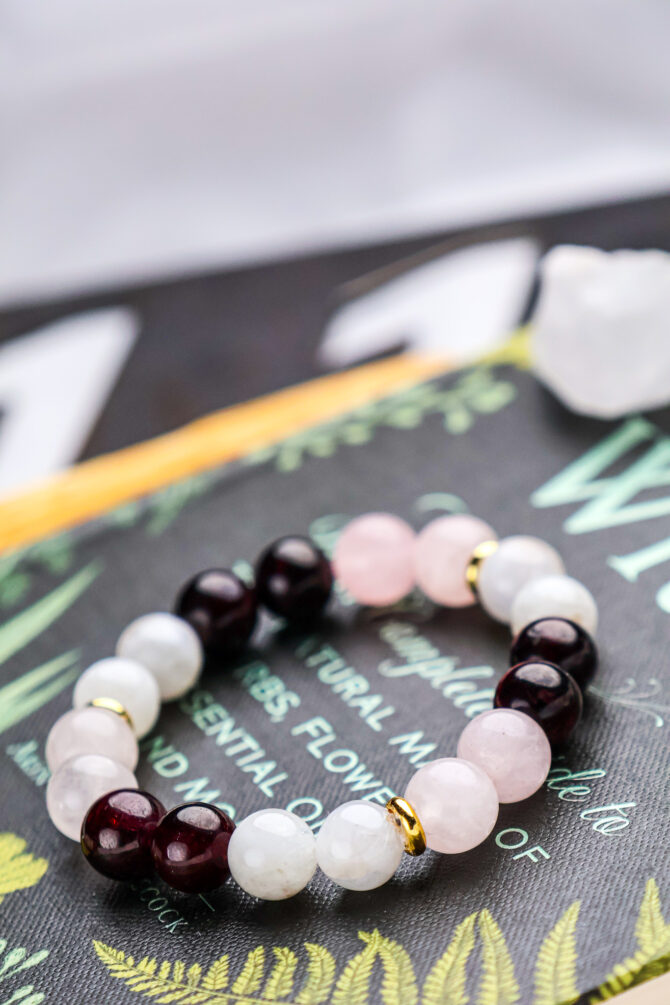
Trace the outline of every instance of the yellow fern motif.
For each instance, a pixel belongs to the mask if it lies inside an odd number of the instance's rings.
[[[264,970],[265,952],[264,947],[260,946],[248,953],[245,964],[241,973],[232,986],[232,993],[238,995],[253,995],[260,987]]]
[[[483,971],[479,987],[478,1005],[514,1005],[519,999],[519,987],[515,976],[513,964],[507,946],[506,941],[499,927],[488,910],[483,910],[479,916],[479,929],[483,945]]]
[[[285,998],[292,992],[294,975],[298,960],[297,956],[290,949],[275,947],[273,952],[277,961],[263,992],[263,998],[269,1001],[275,1001]]]
[[[418,992],[413,967],[409,956],[405,949],[397,942],[381,936],[375,932],[378,937],[377,946],[377,951],[383,963],[384,973],[381,990],[382,999],[386,1005],[415,1005],[418,1001]],[[365,933],[360,933],[361,938],[367,940],[371,937]]]
[[[475,943],[475,925],[477,914],[475,912],[464,919],[457,927],[447,949],[430,971],[424,983],[422,993],[422,1005],[467,1005],[469,998],[466,992],[466,965]]]
[[[366,1005],[369,997],[369,987],[379,939],[379,934],[376,929],[367,939],[365,949],[354,956],[346,966],[337,982],[332,999],[332,1005]]]
[[[305,947],[309,957],[307,968],[307,977],[304,985],[296,999],[296,1005],[320,1005],[327,1000],[335,977],[336,968],[335,961],[332,955],[326,948],[314,943],[306,943]]]
[[[576,986],[576,965],[577,955],[575,943],[575,932],[581,902],[575,901],[568,908],[543,942],[538,954],[535,971],[535,994],[534,1005],[570,1005],[578,999],[579,993]]]
[[[48,869],[48,861],[42,858],[36,858],[32,855],[24,852],[27,842],[11,833],[1,833],[0,838],[0,904],[7,893],[34,886]]]
[[[641,903],[635,928],[638,949],[634,955],[615,965],[604,981],[597,990],[597,995],[591,998],[592,1005],[605,1001],[627,989],[666,972],[670,970],[670,924],[666,923],[661,912],[659,893],[655,880],[648,879]]]

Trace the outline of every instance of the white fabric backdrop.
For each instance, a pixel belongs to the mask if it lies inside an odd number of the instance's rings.
[[[213,0],[0,0],[0,302],[17,302],[62,292],[265,258],[281,254],[665,190],[670,180],[670,6],[666,0],[411,0],[269,0],[247,3]]]

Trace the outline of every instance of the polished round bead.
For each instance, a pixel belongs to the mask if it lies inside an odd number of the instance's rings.
[[[166,883],[177,890],[188,893],[203,893],[214,890],[221,886],[229,876],[228,847],[235,825],[225,813],[212,805],[203,803],[191,803],[173,809],[165,815],[154,832],[151,848],[155,870]]]
[[[494,704],[496,708],[511,708],[528,715],[542,727],[552,745],[557,746],[563,744],[568,738],[581,716],[583,700],[580,688],[569,674],[553,664],[532,659],[512,667],[500,680],[495,693]]]
[[[475,597],[466,580],[466,571],[473,552],[478,545],[496,538],[495,531],[481,519],[468,514],[454,514],[440,517],[430,522],[417,536],[415,550],[415,569],[417,584],[430,599],[439,604],[449,607],[463,607],[475,603]]]
[[[415,584],[414,557],[416,536],[413,530],[406,522],[394,515],[385,513],[369,513],[350,521],[340,535],[336,543],[333,561],[335,573],[340,583],[358,603],[375,606],[384,606],[398,602],[412,590]]]
[[[228,848],[228,863],[232,877],[241,888],[252,896],[267,900],[282,900],[293,896],[301,891],[309,883],[316,869],[316,851],[314,834],[304,820],[289,811],[281,809],[263,809],[248,816],[236,826]]]
[[[46,803],[49,816],[59,831],[71,839],[79,841],[84,818],[92,803],[107,792],[122,788],[137,788],[137,781],[129,768],[109,757],[97,754],[79,754],[62,763],[49,780],[46,793]]]
[[[580,581],[565,575],[552,575],[537,578],[530,581],[521,589],[515,598],[512,607],[512,631],[514,635],[521,631],[526,625],[541,618],[552,617],[566,618],[580,625],[593,636],[597,630],[598,616],[597,605],[590,591]]]
[[[387,882],[397,870],[404,852],[404,842],[401,832],[386,809],[381,806],[360,799],[343,803],[330,813],[322,825],[316,837],[316,854],[319,867],[334,882],[345,889],[363,891],[376,888]]]
[[[559,554],[552,546],[538,538],[527,536],[512,536],[501,540],[498,548],[480,563],[477,582],[477,594],[482,607],[494,618],[502,622],[511,623],[513,603],[520,590],[529,582],[536,578],[565,572],[563,562]]]
[[[583,691],[594,676],[597,666],[597,648],[589,634],[579,625],[565,618],[550,617],[537,620],[525,626],[512,643],[510,658],[510,666],[529,660],[546,661],[556,665],[570,674]]]
[[[468,851],[482,843],[492,831],[498,816],[498,800],[494,784],[485,772],[477,765],[461,758],[442,758],[430,762],[419,769],[410,780],[404,796],[415,809],[425,831],[427,846],[435,851],[447,854],[456,854]]]
[[[551,747],[542,727],[527,715],[509,708],[495,708],[484,712],[472,719],[462,732],[457,747],[458,757],[477,765],[486,773],[493,783],[500,803],[512,803],[526,799],[538,790],[546,779],[551,765]]]
[[[82,708],[97,698],[112,698],[119,702],[128,712],[136,735],[141,738],[151,731],[157,720],[160,712],[160,692],[158,684],[151,672],[141,664],[132,660],[113,657],[97,661],[81,674],[74,688],[73,701],[75,708]]]
[[[301,623],[317,617],[323,610],[331,594],[333,579],[330,563],[324,554],[309,538],[298,536],[285,536],[274,541],[259,557],[256,566],[256,585],[259,602],[272,612],[283,617],[290,622]]]
[[[108,878],[116,880],[138,880],[151,875],[153,870],[151,843],[155,829],[165,813],[165,808],[155,797],[146,792],[130,789],[123,789],[107,793],[99,798],[89,809],[84,820],[81,833],[81,848],[89,864],[100,873]]]
[[[198,633],[183,619],[167,612],[156,612],[141,616],[129,624],[119,637],[116,648],[116,656],[138,662],[150,670],[159,685],[161,701],[169,701],[181,697],[191,689],[199,677],[203,662],[203,649]]]
[[[237,652],[246,645],[255,627],[257,614],[257,603],[255,591],[249,587],[232,571],[224,569],[209,569],[199,573],[186,583],[177,600],[174,613],[189,623],[199,636],[205,651],[210,655],[220,658]]]
[[[119,715],[106,709],[87,706],[70,710],[62,715],[51,728],[46,740],[45,753],[47,764],[53,774],[63,762],[78,754],[103,754],[123,764],[132,771],[136,767],[139,754],[137,740],[131,726]]]

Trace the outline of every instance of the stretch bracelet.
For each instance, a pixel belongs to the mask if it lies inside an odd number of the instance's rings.
[[[211,569],[195,575],[179,594],[174,614],[159,612],[138,617],[120,634],[114,657],[97,661],[82,674],[75,687],[73,705],[53,726],[46,741],[46,760],[52,773],[47,788],[47,810],[57,829],[79,842],[87,861],[101,874],[114,880],[135,880],[155,873],[176,890],[201,894],[220,887],[230,875],[250,895],[273,901],[293,896],[306,886],[318,867],[335,883],[349,890],[372,890],[392,878],[405,852],[415,857],[428,848],[446,855],[465,852],[484,842],[495,826],[500,804],[520,801],[537,792],[548,776],[553,748],[565,742],[582,714],[582,692],[595,673],[597,607],[588,589],[565,574],[562,558],[550,544],[531,536],[514,536],[498,541],[492,528],[472,515],[440,516],[417,535],[407,523],[391,514],[371,513],[352,520],[337,539],[332,564],[308,537],[286,536],[269,545],[257,561],[253,588],[228,569]],[[436,604],[459,608],[478,601],[489,614],[513,627],[510,667],[497,685],[493,708],[472,718],[459,737],[456,757],[439,758],[420,767],[409,781],[403,798],[393,797],[385,807],[365,800],[348,801],[331,811],[315,834],[302,818],[283,808],[267,808],[251,814],[237,825],[217,806],[197,801],[167,811],[156,797],[137,788],[138,741],[156,725],[161,702],[180,698],[194,686],[207,656],[210,666],[240,651],[252,636],[259,606],[295,625],[303,625],[322,614],[332,592],[335,576],[340,587],[362,605],[395,605],[417,586]]]

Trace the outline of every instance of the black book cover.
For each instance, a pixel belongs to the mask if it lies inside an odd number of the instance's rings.
[[[564,411],[521,365],[485,364],[414,387],[236,463],[116,510],[90,525],[0,559],[0,727],[3,761],[0,783],[0,1002],[98,1003],[351,1002],[503,1005],[598,1001],[670,968],[667,698],[670,601],[670,411],[608,423],[579,418]],[[310,533],[327,551],[347,518],[377,508],[399,513],[418,528],[440,513],[470,509],[504,534],[537,534],[560,549],[569,572],[587,584],[599,602],[601,666],[582,721],[543,789],[525,803],[503,806],[493,835],[466,855],[406,857],[394,881],[369,894],[342,891],[318,874],[305,892],[288,902],[258,903],[231,884],[205,898],[182,897],[155,881],[126,886],[108,882],[88,868],[77,846],[56,832],[45,813],[44,741],[52,722],[70,706],[73,681],[89,663],[112,653],[122,627],[143,612],[170,609],[181,583],[200,567],[234,565],[244,575],[265,543],[286,532]],[[169,805],[200,797],[229,807],[238,819],[268,805],[291,807],[315,825],[337,804],[355,797],[385,802],[391,792],[402,793],[417,763],[453,753],[467,718],[489,706],[495,682],[507,666],[510,634],[475,607],[462,611],[437,610],[416,595],[392,611],[361,610],[340,596],[307,636],[266,621],[251,650],[233,666],[209,666],[196,690],[180,703],[165,707],[155,731],[143,744],[138,781]],[[363,702],[341,685],[356,675],[368,685]]]

